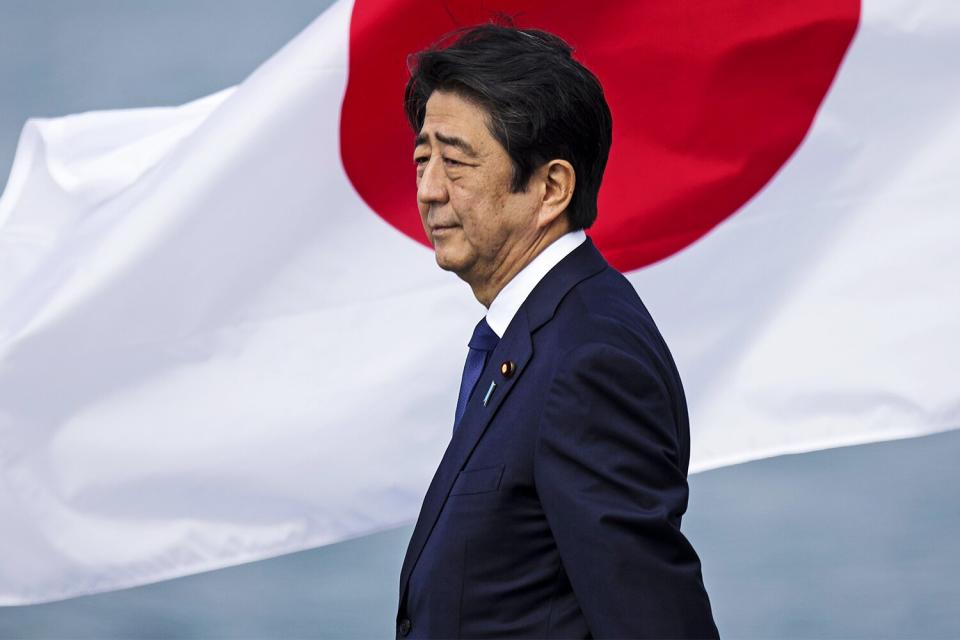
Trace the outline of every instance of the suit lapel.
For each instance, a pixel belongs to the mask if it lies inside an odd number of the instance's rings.
[[[410,542],[401,573],[401,585],[405,588],[409,575],[421,552],[445,503],[454,482],[493,417],[523,374],[532,354],[530,335],[525,322],[513,322],[490,356],[467,406],[460,423],[454,433],[426,494],[414,532]],[[512,376],[506,379],[500,372],[500,364],[508,359],[517,366]],[[497,385],[484,406],[484,399],[492,381]]]
[[[522,376],[533,354],[531,334],[552,317],[561,299],[579,282],[605,268],[607,264],[588,238],[583,244],[558,263],[541,281],[520,308],[486,364],[459,425],[455,431],[426,494],[404,561],[400,576],[401,602],[405,599],[410,575],[443,508],[454,482],[499,408]],[[509,379],[500,373],[500,364],[511,360],[517,368]],[[484,404],[491,381],[497,385]]]

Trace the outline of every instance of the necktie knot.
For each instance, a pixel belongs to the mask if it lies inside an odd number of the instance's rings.
[[[500,339],[483,317],[476,326],[468,344],[469,348],[489,352],[493,351]]]

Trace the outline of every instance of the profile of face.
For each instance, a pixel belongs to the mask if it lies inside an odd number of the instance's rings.
[[[438,265],[442,268],[454,272],[473,287],[475,292],[486,283],[492,283],[531,258],[529,254],[536,251],[538,241],[560,212],[551,203],[550,180],[546,179],[554,163],[549,163],[534,173],[525,191],[511,192],[513,169],[509,155],[489,131],[486,110],[470,101],[452,92],[435,91],[425,105],[425,117],[415,143],[414,159],[416,166],[418,208],[425,231],[434,248]]]

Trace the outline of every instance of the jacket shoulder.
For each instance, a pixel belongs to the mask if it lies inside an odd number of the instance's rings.
[[[678,465],[685,473],[689,462],[689,426],[685,395],[679,373],[671,354],[653,319],[631,283],[611,266],[573,286],[560,302],[552,319],[542,327],[534,340],[536,352],[547,355],[544,362],[549,376],[554,381],[560,372],[595,367],[613,370],[637,384],[641,378],[652,382],[660,389],[672,415],[672,430],[677,440]]]
[[[572,287],[560,303],[552,320],[544,329],[550,329],[558,334],[553,347],[553,353],[568,353],[587,343],[602,343],[628,352],[643,351],[660,359],[665,356],[669,361],[668,370],[673,368],[668,349],[651,315],[634,288],[624,276],[610,266]]]

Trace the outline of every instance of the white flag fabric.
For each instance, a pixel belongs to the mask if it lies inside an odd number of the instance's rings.
[[[437,268],[431,251],[378,215],[358,192],[341,159],[341,111],[348,80],[352,2],[339,2],[239,86],[179,107],[100,112],[27,122],[0,209],[0,605],[26,604],[137,585],[343,540],[412,522],[450,434],[466,340],[483,310],[462,282]],[[955,379],[960,349],[960,179],[960,4],[864,1],[854,40],[803,142],[765,187],[707,234],[653,264],[627,272],[664,334],[683,376],[691,413],[692,472],[784,453],[931,433],[960,426],[960,388]],[[399,95],[369,96],[401,108]]]

